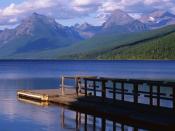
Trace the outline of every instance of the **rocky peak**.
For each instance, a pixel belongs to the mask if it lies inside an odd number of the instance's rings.
[[[33,13],[33,14],[22,21],[20,25],[16,28],[16,35],[25,35],[23,34],[29,35],[33,35],[33,32],[37,31],[38,29],[41,30],[47,29],[49,28],[51,30],[55,31],[59,29],[64,29],[64,25],[63,27],[62,25],[57,23],[55,20],[55,19],[52,18],[47,16],[41,15],[37,13]]]
[[[146,24],[152,28],[158,28],[173,24],[175,24],[175,15],[167,11],[163,10],[156,10],[148,14],[142,16],[140,20],[141,21]]]
[[[123,26],[121,25],[126,25],[133,22],[134,20],[132,17],[125,12],[121,10],[116,10],[113,12],[112,13],[104,24],[104,28],[106,28],[116,25]]]

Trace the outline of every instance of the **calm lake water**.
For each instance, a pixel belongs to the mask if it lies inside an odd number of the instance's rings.
[[[62,75],[89,75],[104,76],[122,78],[129,78],[150,79],[175,80],[175,61],[0,61],[0,131],[49,131],[76,130],[78,127],[80,130],[84,130],[86,126],[88,130],[94,130],[94,120],[95,116],[93,116],[86,114],[69,110],[59,106],[53,105],[47,106],[47,103],[32,103],[30,104],[16,98],[16,91],[19,89],[36,89],[57,88],[59,81],[58,77]],[[95,130],[100,130],[104,128],[102,124],[104,119],[97,117],[95,122],[96,126]],[[132,126],[127,125],[123,125],[116,122],[116,129],[119,130],[122,128],[126,130],[134,130]],[[109,120],[106,120],[106,125],[105,130],[110,131],[113,129],[113,122]],[[39,106],[39,104],[43,104],[46,106]],[[87,125],[84,124],[87,119]]]

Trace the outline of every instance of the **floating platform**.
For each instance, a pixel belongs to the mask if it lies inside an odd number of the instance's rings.
[[[49,99],[61,96],[62,94],[62,90],[60,89],[46,89],[42,90],[18,90],[17,93],[18,97],[23,98],[36,100],[44,102],[48,102],[49,100]],[[64,89],[66,93],[65,92],[66,97],[68,95],[76,95],[76,93],[74,89]]]

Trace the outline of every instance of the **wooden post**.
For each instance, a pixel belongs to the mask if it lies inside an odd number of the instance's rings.
[[[94,89],[93,87],[94,91],[94,96],[96,96],[96,81],[94,79],[93,83]]]
[[[61,79],[61,92],[63,96],[64,94],[64,76],[62,76]]]
[[[106,81],[104,80],[102,80],[102,100],[104,101],[106,97]]]
[[[84,125],[84,130],[87,131],[87,114],[85,114],[85,118]]]
[[[78,77],[75,77],[75,82],[76,94],[78,97]]]
[[[150,90],[149,88],[150,92],[149,90],[150,96],[150,100],[149,98],[150,102],[150,105],[153,106],[153,87],[154,86],[150,85]]]
[[[113,121],[113,131],[116,131],[116,123],[117,122]]]
[[[75,119],[76,126],[76,130],[79,130],[79,125],[78,116],[78,112],[76,110],[76,121]]]
[[[61,121],[60,119],[61,123],[61,127],[64,128],[65,122],[64,118],[65,120],[64,111],[65,113],[64,108],[61,108],[61,116],[60,114],[61,118]]]
[[[122,123],[121,124],[121,131],[125,131],[124,127],[126,126]]]
[[[137,127],[133,127],[134,129],[134,131],[138,131],[138,128]]]
[[[101,122],[102,126],[101,124],[102,130],[102,131],[106,131],[106,119],[104,118],[102,118],[102,124]]]
[[[174,86],[172,90],[173,102],[173,109],[175,112],[175,88]]]
[[[84,80],[85,84],[85,96],[87,96],[87,80],[86,79]]]
[[[116,99],[116,83],[117,82],[113,81],[113,101],[117,100]]]
[[[124,101],[124,97],[125,93],[124,88],[124,82],[122,82],[121,85],[121,92],[122,92],[121,96],[121,100]]]
[[[96,118],[97,117],[93,116],[93,131],[96,131]]]
[[[77,97],[78,96],[81,89],[81,78],[79,77],[75,77],[75,81],[76,93]]]
[[[158,85],[157,88],[157,106],[160,107],[160,85]]]
[[[138,102],[138,84],[134,83],[134,91],[133,89],[134,93],[133,91],[134,95],[134,103],[137,104]]]

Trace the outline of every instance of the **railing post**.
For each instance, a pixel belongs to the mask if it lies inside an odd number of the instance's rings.
[[[75,77],[75,79],[76,85],[75,83],[76,88],[76,92],[77,96],[78,96],[81,90],[81,78],[79,77]]]
[[[94,79],[93,83],[94,89],[93,87],[94,91],[94,96],[96,96],[96,81]]]
[[[88,80],[84,79],[85,85],[85,96],[87,96],[87,81]]]
[[[149,90],[150,96],[150,100],[149,98],[150,102],[150,105],[153,106],[153,87],[154,86],[150,85],[150,90],[149,88],[150,92]]]
[[[61,94],[64,95],[64,76],[62,76],[61,79]]]
[[[76,94],[78,97],[78,77],[75,77],[75,82]]]
[[[116,83],[117,82],[113,81],[113,101],[117,100],[116,99]]]
[[[133,91],[134,95],[134,103],[137,104],[138,102],[138,84],[136,83],[134,83],[134,93]]]
[[[104,80],[102,80],[102,96],[103,102],[105,100],[106,96],[106,81]]]
[[[157,106],[160,107],[160,85],[158,85],[157,88]]]
[[[124,101],[124,94],[125,96],[124,91],[125,93],[124,88],[124,82],[122,82],[121,85],[121,92],[122,92],[121,96],[121,100]]]
[[[173,109],[175,112],[175,85],[172,90],[174,91],[172,91],[173,101]]]

